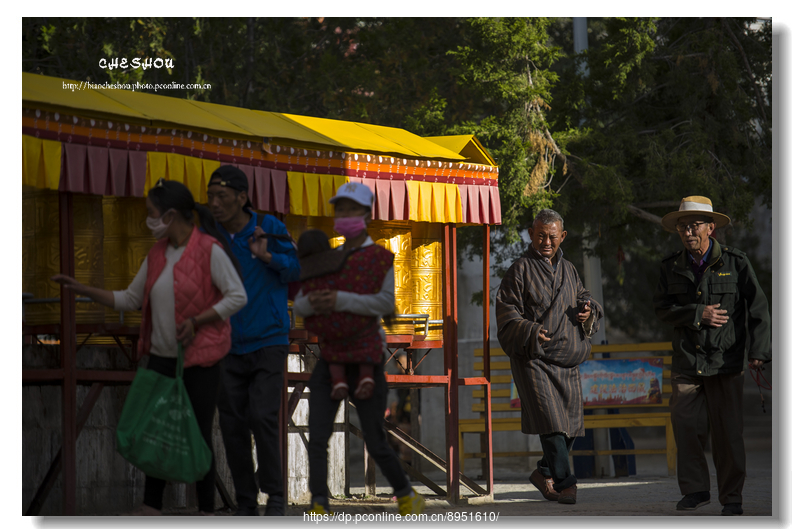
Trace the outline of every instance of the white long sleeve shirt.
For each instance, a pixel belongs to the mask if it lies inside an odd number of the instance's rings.
[[[150,353],[164,357],[177,357],[177,351],[173,267],[180,259],[186,246],[175,249],[169,244],[165,253],[166,265],[152,287],[150,294],[152,329]],[[223,320],[229,317],[244,307],[247,302],[247,296],[243,285],[229,257],[221,247],[215,244],[212,248],[210,266],[212,282],[223,294],[223,298],[212,307]],[[147,274],[147,256],[127,290],[113,291],[115,310],[124,311],[139,310],[142,304]]]

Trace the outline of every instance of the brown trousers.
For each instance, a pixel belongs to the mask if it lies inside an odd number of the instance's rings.
[[[742,491],[746,474],[746,458],[743,437],[743,395],[744,373],[709,376],[692,376],[671,372],[672,394],[670,401],[671,418],[678,451],[678,481],[682,495],[710,490],[709,471],[704,451],[708,433],[708,423],[711,431],[713,460],[716,468],[718,487],[718,498],[720,503],[742,503]]]

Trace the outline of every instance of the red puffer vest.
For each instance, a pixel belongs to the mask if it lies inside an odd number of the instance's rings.
[[[175,321],[177,326],[186,319],[197,316],[217,303],[223,296],[219,289],[213,285],[211,277],[211,252],[214,244],[219,244],[215,238],[194,228],[183,254],[173,268],[175,307]],[[213,365],[227,354],[231,345],[231,330],[230,321],[217,320],[210,323],[202,325],[196,330],[196,335],[185,351],[184,368],[196,365],[206,367]],[[154,245],[148,255],[147,274],[141,311],[142,317],[138,347],[138,359],[150,352],[152,325],[151,319],[150,290],[166,265],[165,254],[168,242],[168,238],[163,238]]]

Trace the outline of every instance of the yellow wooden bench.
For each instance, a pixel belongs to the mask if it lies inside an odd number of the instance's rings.
[[[665,431],[665,449],[572,450],[571,455],[633,455],[666,454],[669,477],[676,475],[676,449],[668,406],[671,392],[670,376],[671,358],[670,352],[672,347],[670,342],[657,343],[623,344],[592,346],[592,354],[609,353],[612,359],[664,358],[662,404],[630,405],[619,405],[620,414],[601,414],[584,415],[584,428],[664,427]],[[521,431],[521,410],[510,406],[512,376],[509,359],[501,348],[493,348],[490,352],[490,363],[492,390],[491,412],[511,412],[510,416],[492,418],[492,432],[505,431]],[[465,459],[475,458],[484,461],[486,455],[482,452],[465,453],[464,434],[471,433],[483,434],[486,415],[484,390],[474,390],[472,412],[479,412],[479,418],[459,420],[460,470],[464,473]],[[521,452],[493,452],[493,457],[511,457],[542,456],[542,451],[525,451]],[[483,375],[483,349],[476,349],[474,355],[480,360],[473,364],[478,377]],[[607,409],[617,407],[610,405],[598,406],[586,405],[584,409]],[[661,356],[659,352],[669,353]]]

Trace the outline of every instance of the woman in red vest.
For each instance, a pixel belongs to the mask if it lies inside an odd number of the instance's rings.
[[[184,363],[183,380],[191,401],[199,427],[208,446],[212,449],[212,425],[220,381],[220,366],[218,362],[230,350],[231,332],[228,317],[245,306],[247,297],[238,272],[238,265],[223,237],[218,236],[213,216],[206,207],[196,204],[190,190],[181,183],[160,179],[150,191],[146,200],[148,213],[147,224],[157,241],[150,251],[129,287],[122,291],[109,291],[81,284],[71,277],[60,275],[53,276],[52,280],[101,304],[124,311],[141,309],[142,315],[138,345],[138,359],[149,354],[147,368],[170,377],[175,376],[178,342],[184,346]],[[166,481],[146,475],[143,505],[134,511],[134,515],[161,515],[163,493]],[[206,515],[214,514],[215,466],[214,457],[207,475],[196,485],[200,513]],[[193,223],[194,211],[198,215],[201,231]]]

